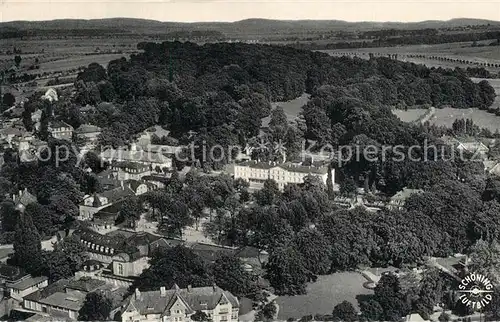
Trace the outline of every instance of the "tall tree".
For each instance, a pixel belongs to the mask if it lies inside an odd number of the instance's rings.
[[[332,313],[332,318],[333,316],[334,321],[340,321],[351,322],[356,321],[359,319],[356,311],[354,307],[351,303],[347,301],[343,301],[335,306]]]
[[[84,303],[79,312],[78,320],[83,321],[102,321],[109,320],[112,307],[112,300],[103,293],[98,291],[94,292],[91,292],[86,295]]]
[[[276,294],[281,295],[292,295],[305,294],[306,290],[306,283],[316,278],[306,267],[303,256],[291,245],[274,248],[270,254],[268,262],[265,267],[266,269],[266,277],[274,289]]]
[[[212,267],[212,272],[216,284],[223,289],[229,291],[233,294],[238,297],[248,296],[253,297],[257,290],[255,282],[256,282],[251,274],[243,269],[243,263],[239,258],[232,256],[222,256],[216,260]]]
[[[15,263],[21,267],[25,268],[27,272],[35,275],[39,274],[42,266],[42,253],[40,236],[36,228],[33,223],[31,216],[27,214],[21,214],[16,229],[15,236],[15,240],[13,244]]]
[[[22,59],[20,55],[15,55],[14,59],[16,67],[20,67],[20,62],[21,64]]]
[[[396,321],[407,315],[410,311],[410,306],[401,287],[398,277],[393,274],[387,274],[382,276],[374,290],[375,295],[375,299],[382,307],[384,314],[383,320]]]
[[[321,232],[315,229],[304,228],[297,235],[295,240],[297,245],[298,250],[303,256],[306,268],[315,274],[327,274],[331,269],[331,261],[330,257],[331,251],[331,246],[329,242]]]
[[[179,287],[184,288],[191,284],[194,287],[211,285],[213,281],[207,266],[200,257],[193,253],[193,251],[183,246],[177,246],[167,250],[160,250],[154,254],[150,262],[151,266],[140,275],[138,279],[134,282],[134,287],[141,289],[157,289],[162,286],[171,287],[176,283]]]

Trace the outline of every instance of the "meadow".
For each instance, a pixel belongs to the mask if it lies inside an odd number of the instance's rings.
[[[280,296],[275,300],[279,307],[278,319],[284,321],[290,318],[300,318],[307,315],[326,314],[331,314],[333,310],[334,306],[346,300],[357,306],[356,295],[373,294],[373,291],[362,286],[367,281],[359,272],[342,272],[318,277],[317,281],[308,285],[306,295],[290,296]]]
[[[438,61],[424,58],[406,57],[408,54],[417,55],[436,56],[452,58],[462,60],[468,60],[477,63],[491,63],[500,64],[500,46],[486,46],[494,40],[485,41],[478,43],[484,46],[472,47],[472,42],[464,42],[428,45],[413,45],[393,47],[369,48],[333,50],[321,50],[332,55],[345,54],[351,55],[355,54],[363,58],[368,58],[368,53],[373,53],[377,55],[384,56],[390,54],[399,54],[399,59],[425,65],[431,67],[453,68],[458,67],[464,68],[472,66],[470,65],[456,62]],[[488,71],[496,72],[500,71],[500,68],[490,67],[485,67]]]
[[[7,69],[14,66],[14,56],[19,54],[22,59],[17,74],[21,74],[25,73],[30,74],[51,74],[58,72],[72,71],[88,64],[95,62],[105,65],[110,61],[122,57],[127,57],[132,53],[138,52],[137,47],[137,43],[150,39],[133,37],[129,38],[82,38],[42,39],[2,39],[2,50],[0,50],[0,69]],[[33,65],[38,65],[40,68],[32,69]],[[13,51],[18,51],[15,55]]]
[[[404,110],[394,109],[393,112],[401,121],[406,122],[414,122],[416,121],[427,112],[427,109],[409,109],[406,111]]]
[[[475,124],[482,128],[486,128],[493,132],[500,129],[500,117],[486,111],[471,108],[467,109],[447,108],[436,108],[434,114],[429,120],[431,124],[442,126],[451,127],[454,121],[458,119],[472,119]],[[412,122],[416,120],[428,110],[425,109],[410,109],[406,111],[402,110],[393,110],[393,113],[400,119],[405,122]],[[500,86],[500,79],[487,79],[487,80],[495,90],[497,94],[496,99],[492,106],[495,107],[500,108]],[[471,78],[475,83],[483,80],[478,78]]]
[[[302,110],[302,106],[306,105],[309,100],[310,95],[304,94],[299,97],[289,101],[283,102],[272,102],[271,105],[272,109],[274,109],[278,106],[282,107],[289,121],[293,121],[299,114]],[[271,117],[267,117],[262,119],[262,127],[267,127],[269,123]]]

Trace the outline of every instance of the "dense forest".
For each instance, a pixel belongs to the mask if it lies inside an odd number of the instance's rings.
[[[487,82],[473,83],[463,70],[436,69],[384,58],[363,59],[338,57],[286,47],[234,44],[208,44],[201,46],[190,43],[140,43],[143,53],[111,62],[106,69],[94,62],[77,76],[72,102],[65,98],[53,103],[34,98],[24,105],[23,121],[27,129],[32,128],[31,113],[42,108],[41,130],[34,134],[47,140],[47,125],[52,117],[63,120],[76,127],[88,122],[103,128],[99,144],[118,146],[126,144],[138,133],[156,124],[161,125],[183,144],[205,141],[209,146],[252,145],[259,133],[263,117],[271,115],[267,135],[273,143],[280,140],[287,146],[287,158],[292,158],[302,140],[335,147],[398,146],[403,154],[412,156],[413,160],[392,158],[393,150],[384,158],[363,158],[350,158],[332,163],[343,196],[355,196],[358,186],[364,186],[369,198],[389,197],[404,187],[424,189],[422,193],[411,196],[403,208],[372,213],[362,208],[341,209],[332,201],[335,196],[333,189],[313,176],[307,176],[302,185],[290,184],[280,191],[276,182],[267,180],[263,189],[250,195],[247,182],[226,175],[203,176],[196,170],[190,171],[182,181],[175,170],[165,188],[142,196],[150,205],[162,228],[180,236],[184,227],[198,223],[208,208],[211,220],[203,226],[206,234],[221,244],[236,246],[254,246],[269,252],[264,276],[277,294],[302,294],[306,292],[306,283],[315,280],[317,275],[369,266],[414,266],[423,262],[427,256],[446,256],[459,252],[476,256],[500,249],[489,246],[500,234],[500,180],[485,177],[482,163],[464,158],[452,158],[453,148],[441,142],[439,128],[403,123],[390,110],[394,107],[410,107],[416,104],[449,105],[459,108],[490,108],[496,93]],[[54,235],[55,230],[73,225],[82,196],[101,189],[94,173],[99,172],[100,160],[96,154],[89,152],[79,166],[75,151],[61,164],[56,157],[60,147],[70,142],[48,139],[51,157],[37,164],[18,163],[13,153],[8,153],[0,174],[1,197],[27,187],[39,201],[26,209],[26,220],[16,227],[17,213],[13,202],[5,198],[0,206],[5,241],[22,240],[25,231],[38,231],[39,235],[28,237],[36,247],[15,242],[17,264],[31,256],[38,256],[27,269],[35,275],[50,271],[64,258],[69,245],[52,255],[40,253],[37,240]],[[190,251],[178,247],[153,256],[151,268],[143,273],[133,285],[143,289],[167,285],[207,285],[232,280],[241,281],[224,287],[241,296],[253,291],[255,280],[242,272],[239,261],[218,260],[209,267]],[[402,293],[397,280],[384,276],[368,306],[359,305],[363,314],[373,320],[396,320],[411,311],[430,313],[445,295],[436,286],[443,281],[437,275],[413,293]],[[305,92],[312,96],[297,119],[289,123],[282,108],[271,109],[271,102],[295,98]],[[134,217],[141,211],[139,198],[129,198],[121,215]],[[228,160],[206,160],[201,163],[207,169],[221,168]],[[279,157],[272,149],[258,152],[260,158],[275,160]],[[453,131],[471,130],[471,121],[455,123]],[[76,269],[69,267],[59,277],[71,276]],[[81,110],[88,104],[96,108],[91,112]],[[434,145],[437,149],[410,149]],[[477,272],[482,272],[487,265],[478,265]],[[384,293],[398,298],[387,301]],[[395,309],[391,303],[407,304]],[[92,173],[83,170],[91,167]]]
[[[291,45],[297,48],[315,50],[337,49],[391,47],[409,45],[426,45],[461,42],[470,42],[490,40],[496,40],[500,38],[500,31],[488,31],[473,33],[440,33],[436,30],[430,29],[402,35],[398,32],[386,31],[368,32],[358,39],[360,40],[325,43],[298,43]],[[495,46],[498,42],[492,42],[491,45]],[[397,37],[391,34],[398,33]]]
[[[287,47],[219,43],[200,46],[191,43],[166,42],[159,44],[142,42],[137,46],[145,52],[134,56],[129,60],[121,59],[110,62],[106,70],[98,64],[92,64],[78,75],[75,85],[77,92],[75,99],[77,105],[97,105],[97,112],[90,121],[104,128],[103,144],[119,145],[125,143],[130,137],[154,124],[164,125],[180,140],[192,130],[208,142],[240,143],[244,145],[259,132],[262,118],[270,115],[270,101],[285,101],[299,96],[305,92],[312,94],[312,100],[305,108],[301,120],[306,122],[305,126],[298,120],[295,128],[300,136],[315,140],[322,144],[344,144],[361,133],[373,133],[373,138],[382,144],[396,143],[409,135],[394,135],[394,132],[410,133],[417,130],[400,122],[390,112],[390,107],[403,107],[424,104],[430,104],[437,107],[445,106],[488,109],[495,97],[495,92],[487,82],[473,83],[464,71],[439,69],[384,58],[362,59],[343,57],[332,57],[322,53],[298,50]],[[62,107],[61,112],[72,125],[77,126],[84,121],[76,107]],[[386,125],[388,134],[382,132]],[[406,139],[405,144],[414,142]]]

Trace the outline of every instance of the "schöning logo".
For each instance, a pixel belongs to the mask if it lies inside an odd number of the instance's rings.
[[[458,293],[462,293],[459,298],[460,302],[465,305],[470,307],[474,310],[480,310],[490,303],[492,299],[493,288],[493,284],[491,282],[486,276],[481,274],[471,273],[460,281]]]

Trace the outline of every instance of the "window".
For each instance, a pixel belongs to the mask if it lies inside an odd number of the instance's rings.
[[[123,271],[123,266],[122,264],[118,264],[118,275],[122,275],[124,274]]]

